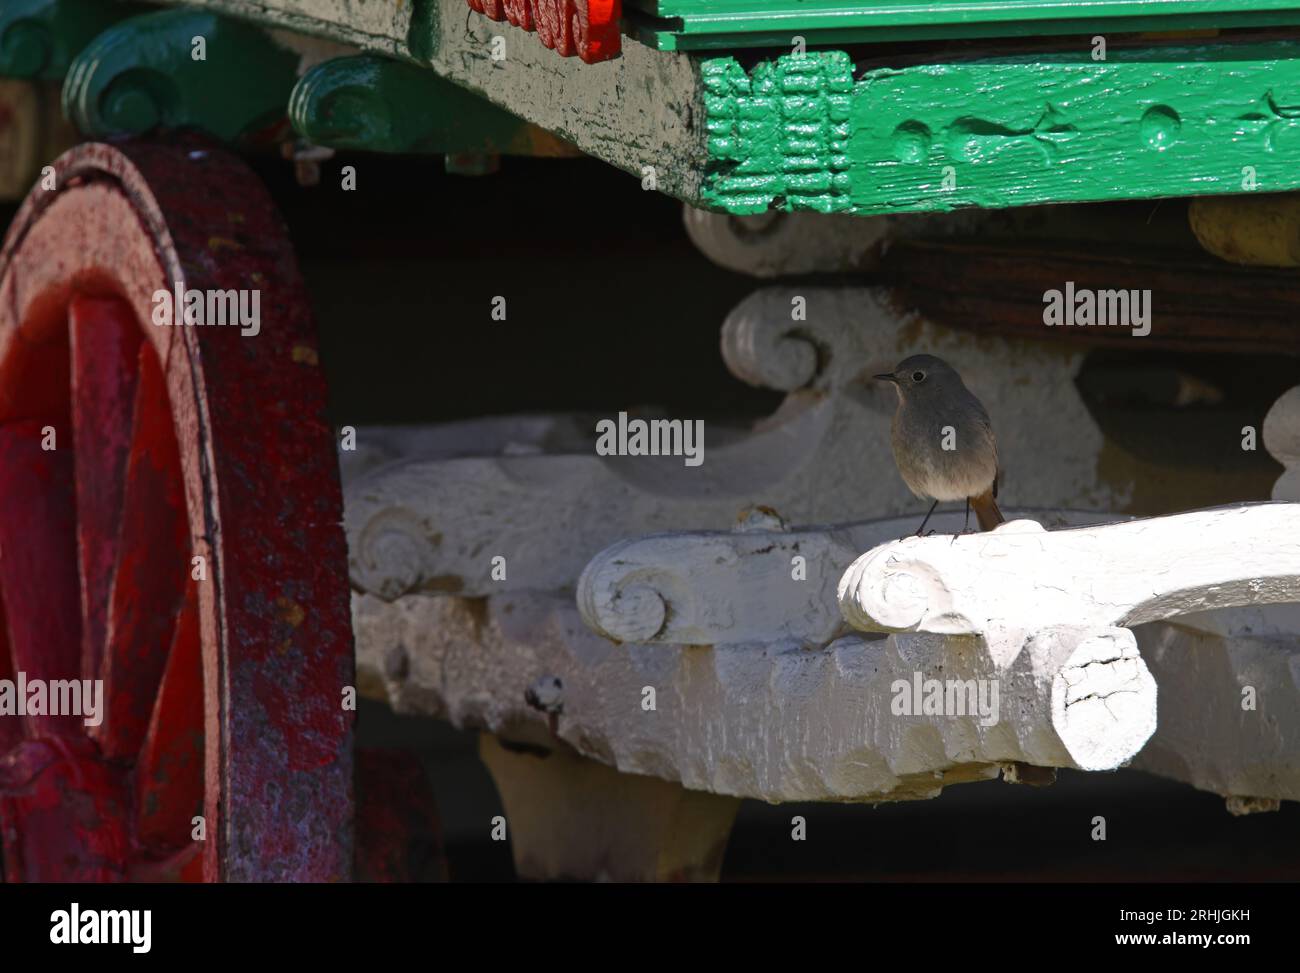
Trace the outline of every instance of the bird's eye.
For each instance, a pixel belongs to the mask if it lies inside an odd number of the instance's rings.
[[[912,374],[912,378],[915,383],[919,383],[923,381],[926,376],[924,371],[917,370]]]

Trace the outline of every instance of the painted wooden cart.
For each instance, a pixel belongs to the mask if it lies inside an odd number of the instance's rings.
[[[897,229],[895,214],[1204,195],[1192,225],[1208,250],[1252,266],[1300,263],[1299,209],[1252,196],[1300,188],[1300,5],[1272,0],[909,3],[760,0],[214,0],[161,9],[88,0],[5,0],[0,6],[0,74],[44,92],[12,115],[36,125],[53,88],[84,142],[54,161],[11,120],[13,182],[34,183],[0,256],[0,678],[104,679],[108,711],[97,727],[38,715],[0,723],[0,811],[7,879],[337,880],[353,875],[351,711],[355,627],[362,681],[395,705],[494,732],[483,745],[515,826],[516,857],[523,874],[675,878],[714,877],[737,797],[866,801],[929,796],[946,784],[1049,767],[1109,769],[1134,759],[1156,730],[1155,685],[1266,669],[1294,691],[1294,619],[1164,626],[1174,616],[1300,600],[1295,504],[1199,514],[1169,535],[1257,539],[1261,558],[1183,579],[1146,599],[1060,604],[992,629],[974,540],[878,555],[906,501],[875,446],[844,463],[842,443],[884,443],[880,402],[862,408],[861,366],[898,357],[919,335],[877,289],[763,290],[723,324],[723,354],[733,375],[789,396],[773,422],[723,449],[705,489],[654,470],[600,462],[564,416],[410,432],[362,430],[363,453],[343,456],[343,496],[306,297],[275,208],[233,150],[286,142],[305,176],[330,148],[442,156],[455,171],[483,171],[498,154],[591,154],[684,201],[691,236],[712,259],[757,275],[856,268],[890,255],[915,283],[954,258],[950,245]],[[1171,553],[1137,554],[1124,525],[1092,526],[1124,511],[1134,485],[1097,473],[1102,437],[1071,390],[1079,353],[1027,352],[1009,371],[1033,376],[1038,406],[1070,421],[1074,439],[1005,419],[1009,453],[1038,456],[1044,473],[1019,487],[1052,526],[1078,526],[1079,562],[1050,553],[1070,584],[1093,591],[1121,563],[1167,573]],[[1199,749],[1176,708],[1140,761],[1250,808],[1300,797],[1300,723],[1240,730],[1221,749]],[[968,722],[891,727],[870,686],[943,666],[1014,687],[1018,718],[997,733]],[[1241,337],[1189,294],[1180,325],[1152,346],[1216,342],[1295,355],[1294,306],[1278,295]],[[259,329],[151,327],[156,292],[260,294]],[[925,296],[1024,337],[1035,333],[1034,298],[979,307],[980,256]],[[922,322],[931,349],[960,348],[986,390],[1009,381],[1002,340]],[[1274,498],[1295,501],[1300,418],[1294,389],[1273,411],[1264,438],[1287,469]],[[608,199],[563,199],[556,214],[592,225],[618,219]],[[1188,672],[1171,663],[1190,630],[1225,661]],[[1031,528],[1005,532],[1003,557],[1022,568],[1045,549]],[[639,720],[645,687],[673,687],[674,710],[652,727]],[[511,551],[511,582],[501,583],[479,550]],[[795,552],[816,564],[810,585],[787,584]],[[529,746],[561,754],[544,769],[529,763]],[[1289,276],[1254,276],[1281,295]],[[792,300],[815,311],[791,328]],[[990,394],[995,419],[1011,400]]]

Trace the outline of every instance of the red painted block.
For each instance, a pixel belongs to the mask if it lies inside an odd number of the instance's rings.
[[[615,58],[622,52],[619,25],[621,14],[621,0],[467,0],[469,7],[495,21],[505,21],[526,31],[535,31],[544,45],[564,57],[577,55],[588,64]]]

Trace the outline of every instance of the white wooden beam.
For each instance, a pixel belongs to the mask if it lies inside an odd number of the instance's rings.
[[[866,631],[914,631],[983,635],[1015,651],[1016,636],[1060,624],[1096,627],[1137,624],[1210,609],[1300,601],[1300,503],[1260,503],[1216,508],[1163,517],[1048,532],[1035,521],[1013,520],[989,532],[951,539],[937,536],[894,541],[864,553],[843,576],[839,589],[840,608],[852,627]]]

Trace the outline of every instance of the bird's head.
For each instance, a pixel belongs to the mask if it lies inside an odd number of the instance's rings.
[[[933,355],[920,354],[908,357],[899,363],[892,372],[874,375],[875,379],[893,383],[902,399],[912,395],[926,395],[932,392],[963,387],[959,373],[943,360]]]

